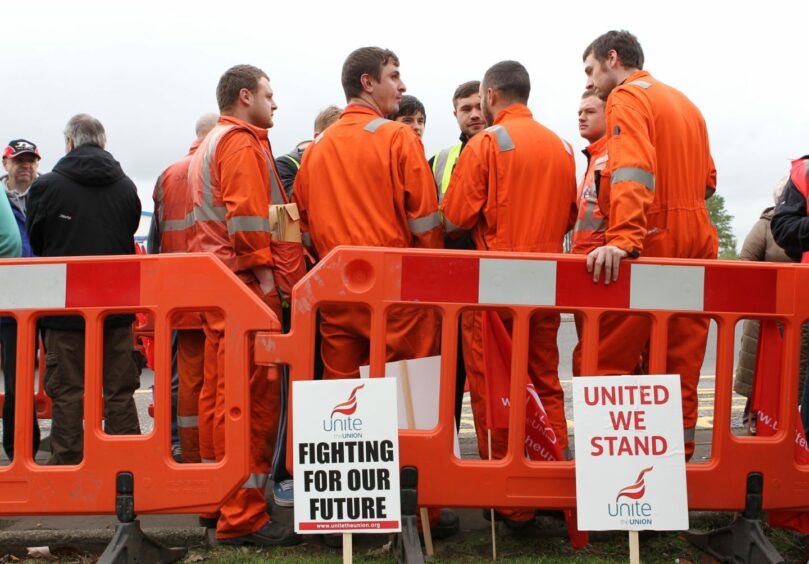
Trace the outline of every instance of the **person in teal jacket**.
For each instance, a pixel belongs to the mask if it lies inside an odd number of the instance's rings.
[[[17,258],[21,256],[22,250],[22,243],[20,233],[10,204],[7,198],[4,197],[0,199],[0,258]]]

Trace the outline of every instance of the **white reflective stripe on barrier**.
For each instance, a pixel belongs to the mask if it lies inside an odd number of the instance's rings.
[[[553,261],[526,261],[503,259],[480,259],[479,296],[478,303],[483,304],[544,305],[555,305],[556,289],[556,277],[557,263]]]
[[[634,309],[648,309],[694,311],[702,311],[704,306],[704,293],[705,271],[704,267],[633,264],[632,268],[630,286],[630,307]]]
[[[64,308],[66,303],[67,283],[67,268],[65,263],[60,264],[26,265],[11,265],[0,267],[0,309],[33,309]]]

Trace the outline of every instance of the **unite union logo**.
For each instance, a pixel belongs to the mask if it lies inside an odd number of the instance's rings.
[[[612,517],[619,517],[622,525],[652,525],[652,504],[640,501],[646,493],[646,482],[645,475],[653,470],[654,467],[648,467],[641,470],[633,483],[619,490],[616,496],[615,503],[607,503],[608,514]],[[627,498],[628,501],[620,502],[621,498]]]
[[[338,439],[361,438],[362,434],[363,420],[358,417],[352,417],[357,411],[359,405],[358,392],[366,385],[362,384],[355,387],[351,392],[348,399],[334,406],[328,419],[322,419],[323,430],[327,432],[331,432],[335,433],[334,437]],[[339,417],[335,419],[335,415],[341,415],[346,417]]]
[[[331,412],[331,418],[333,418],[335,414],[340,414],[348,416],[352,415],[355,413],[358,406],[358,400],[356,396],[357,392],[364,387],[364,383],[354,388],[350,394],[348,399],[345,401],[336,405]]]

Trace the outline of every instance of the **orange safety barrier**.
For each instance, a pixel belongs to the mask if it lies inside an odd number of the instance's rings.
[[[740,510],[744,508],[749,472],[763,473],[763,509],[795,509],[809,506],[809,465],[796,464],[793,450],[800,324],[809,318],[809,300],[802,298],[809,283],[809,269],[800,266],[745,262],[644,259],[623,262],[618,283],[594,285],[579,256],[488,252],[484,253],[345,247],[335,249],[293,289],[292,330],[286,335],[258,333],[255,362],[288,364],[292,380],[312,379],[316,309],[326,304],[364,304],[371,313],[370,375],[383,376],[385,360],[385,314],[392,306],[421,305],[439,310],[443,317],[439,423],[433,430],[400,430],[400,458],[402,466],[415,466],[419,469],[418,503],[430,506],[575,508],[575,461],[549,462],[529,461],[524,454],[523,432],[509,432],[507,457],[495,461],[461,460],[453,456],[454,394],[458,323],[462,312],[472,307],[496,308],[512,315],[513,339],[509,424],[511,430],[524,428],[530,317],[536,312],[576,312],[583,317],[582,374],[597,374],[598,318],[610,312],[645,314],[652,322],[648,372],[665,374],[668,326],[675,316],[710,318],[717,324],[716,383],[711,458],[705,463],[687,465],[688,505],[693,510]],[[778,319],[784,327],[782,394],[780,398],[781,428],[770,437],[736,437],[730,429],[735,327],[742,318]],[[289,432],[287,453],[293,453]]]
[[[34,395],[34,399],[37,416],[40,419],[49,419],[51,416],[51,401],[45,392],[44,385],[45,359],[44,345],[41,336],[38,340],[38,349],[37,358],[38,362],[37,371],[37,387]],[[0,392],[0,409],[1,411],[5,398],[5,394]]]
[[[249,476],[249,402],[247,346],[253,332],[275,326],[271,311],[213,256],[192,254],[154,257],[86,257],[82,258],[7,260],[0,261],[0,272],[4,281],[4,291],[0,297],[0,315],[15,316],[18,326],[17,400],[14,461],[0,469],[0,515],[45,514],[83,514],[116,513],[116,478],[120,472],[134,475],[134,510],[143,513],[182,513],[212,510]],[[170,320],[175,312],[220,310],[225,312],[230,375],[226,377],[225,459],[215,464],[177,464],[170,457],[170,350]],[[32,456],[32,409],[34,369],[34,335],[37,319],[43,315],[81,315],[86,319],[85,360],[85,400],[84,459],[77,466],[48,466],[36,464]],[[155,396],[157,400],[154,431],[147,435],[106,435],[102,428],[102,358],[103,320],[108,314],[142,312],[153,316],[156,344]]]

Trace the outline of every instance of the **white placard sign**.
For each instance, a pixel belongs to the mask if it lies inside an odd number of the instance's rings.
[[[402,364],[406,362],[415,425],[413,429],[426,430],[431,430],[437,426],[439,421],[440,371],[441,356],[428,357],[389,362],[385,364],[385,377],[396,379],[397,383],[398,423],[400,429],[409,429],[405,396],[402,374]],[[457,458],[461,458],[458,435],[455,430],[453,442],[454,453]],[[359,366],[359,371],[361,379],[370,378],[370,365]]]
[[[576,487],[578,524],[579,530],[688,530],[688,515],[681,403],[680,380],[678,375],[639,376],[579,377],[573,379],[573,400],[575,428]]]
[[[294,505],[295,531],[302,534],[341,533],[385,533],[401,531],[396,384],[394,380],[377,378],[364,380],[293,381]]]

